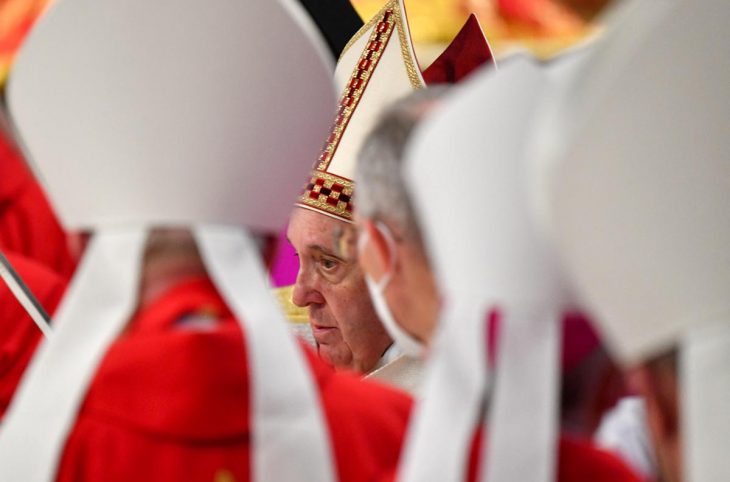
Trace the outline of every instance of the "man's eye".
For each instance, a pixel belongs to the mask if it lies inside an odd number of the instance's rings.
[[[324,269],[329,271],[333,270],[337,267],[339,263],[337,261],[330,259],[326,258],[322,258],[320,261],[321,264]]]

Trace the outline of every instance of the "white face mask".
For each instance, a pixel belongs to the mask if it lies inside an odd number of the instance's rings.
[[[397,322],[393,316],[389,308],[384,295],[385,290],[392,277],[392,270],[384,275],[380,281],[376,283],[367,273],[364,273],[365,281],[374,307],[377,314],[397,348],[410,357],[422,357],[425,352],[425,346],[402,328]],[[376,226],[386,239],[390,255],[392,255],[391,268],[394,263],[396,253],[393,239],[387,227],[382,223],[378,222]],[[360,256],[369,238],[369,236],[366,230],[360,237],[358,241],[358,252]]]

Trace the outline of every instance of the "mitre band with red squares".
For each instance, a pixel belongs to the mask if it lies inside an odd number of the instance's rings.
[[[491,51],[475,16],[471,16],[455,39],[438,59],[422,73],[416,59],[402,0],[391,0],[372,19],[355,34],[343,51],[335,71],[335,83],[342,93],[334,123],[310,178],[296,205],[352,223],[354,183],[352,179],[360,146],[383,110],[395,101],[415,90],[433,83],[458,81],[486,62],[492,62]]]

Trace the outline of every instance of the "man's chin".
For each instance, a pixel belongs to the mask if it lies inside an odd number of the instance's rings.
[[[318,355],[323,362],[331,366],[337,370],[352,370],[351,364],[352,364],[350,359],[346,360],[341,356],[332,353],[326,345],[319,345],[318,343],[317,350]]]

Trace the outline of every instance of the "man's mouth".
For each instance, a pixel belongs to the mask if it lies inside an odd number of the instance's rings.
[[[337,327],[333,326],[320,325],[316,323],[312,323],[312,334],[314,338],[318,343],[322,342],[326,342],[329,337],[335,334]]]
[[[324,335],[331,333],[338,328],[332,326],[328,326],[320,325],[312,322],[311,326],[313,335],[316,337],[319,335],[321,336]]]

